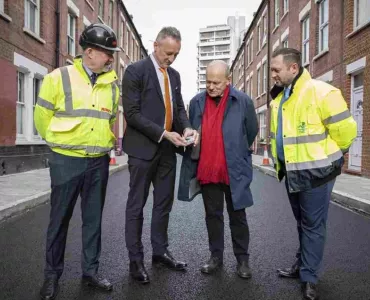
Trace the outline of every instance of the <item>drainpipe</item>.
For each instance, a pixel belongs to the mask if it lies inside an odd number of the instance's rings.
[[[55,67],[58,68],[59,66],[60,48],[60,9],[60,0],[56,0],[56,9],[55,13],[56,17],[56,43],[55,56],[56,54]]]
[[[270,88],[271,90],[270,83],[270,79],[271,81],[270,74],[270,65],[271,59],[270,42],[270,9],[271,5],[270,4],[270,0],[267,0],[267,51],[267,72],[266,76],[268,77],[267,82],[267,91],[266,95],[267,99],[267,120],[266,128],[268,131],[266,132],[267,140],[267,145],[270,145],[270,120],[271,116],[270,105]]]

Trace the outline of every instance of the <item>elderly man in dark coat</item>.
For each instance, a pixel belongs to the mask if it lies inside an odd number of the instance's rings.
[[[188,147],[184,155],[181,170],[178,195],[178,200],[189,201],[195,197],[197,188],[202,195],[205,208],[206,220],[211,256],[208,262],[201,268],[201,272],[207,274],[213,273],[221,267],[223,262],[224,242],[223,202],[225,198],[230,221],[230,226],[234,251],[237,261],[237,274],[243,278],[250,278],[251,274],[249,266],[249,229],[244,208],[252,206],[253,202],[250,186],[253,174],[251,152],[250,148],[258,132],[258,124],[254,106],[252,100],[245,94],[233,88],[230,84],[230,76],[227,64],[218,60],[213,62],[207,67],[206,78],[206,91],[195,96],[190,102],[189,119],[193,128],[197,128],[201,134],[201,140],[197,147]]]

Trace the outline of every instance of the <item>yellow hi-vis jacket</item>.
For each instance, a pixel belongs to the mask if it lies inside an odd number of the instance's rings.
[[[79,157],[96,157],[104,155],[113,148],[115,140],[115,136],[111,129],[112,125],[115,121],[119,98],[119,91],[116,84],[117,76],[114,70],[112,70],[99,76],[93,87],[88,76],[83,67],[81,56],[74,59],[74,65],[59,68],[45,76],[40,90],[34,114],[35,126],[41,136],[54,151],[63,155]]]
[[[303,71],[292,85],[290,98],[282,105],[282,129],[286,174],[290,192],[297,192],[311,189],[323,182],[334,174],[339,175],[344,160],[342,154],[347,152],[357,134],[357,125],[350,113],[340,91],[336,88],[324,82],[312,79],[307,70],[303,69]],[[285,172],[282,172],[282,167],[277,157],[276,140],[279,108],[283,95],[283,89],[275,86],[271,92],[273,98],[277,94],[276,98],[271,103],[271,150],[274,160],[278,179],[282,180]]]

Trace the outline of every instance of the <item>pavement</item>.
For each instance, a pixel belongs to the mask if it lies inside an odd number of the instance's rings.
[[[8,175],[0,176],[0,221],[18,214],[49,201],[50,195],[50,184],[49,169],[40,169],[27,172]],[[332,200],[352,210],[369,215],[370,215],[370,179],[352,175],[342,174],[337,178],[332,195]],[[264,173],[271,176],[275,176],[275,171],[272,165],[262,166],[263,156],[253,155],[253,164],[254,168],[258,169]],[[110,165],[110,175],[127,168],[127,155],[116,156],[117,165]]]
[[[337,203],[352,210],[369,215],[370,215],[370,179],[358,176],[351,175],[343,173],[337,177],[334,188],[332,194],[332,201]],[[263,156],[256,155],[252,155],[253,167],[258,169],[264,173],[271,176],[275,177],[276,175],[275,169],[273,167],[271,159],[269,159],[269,165],[263,165]]]
[[[39,169],[26,172],[0,176],[0,221],[18,214],[49,201],[51,192],[50,188],[51,184],[50,181],[49,168],[44,169]],[[110,165],[110,175],[127,168],[127,155],[116,156],[116,165]]]

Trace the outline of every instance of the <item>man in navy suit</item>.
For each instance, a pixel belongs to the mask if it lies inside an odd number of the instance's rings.
[[[147,58],[128,66],[125,73],[122,84],[122,92],[124,113],[127,125],[123,141],[123,149],[129,156],[128,162],[130,175],[130,188],[127,201],[125,230],[126,244],[129,253],[130,265],[130,275],[139,282],[148,284],[149,278],[143,262],[143,246],[141,241],[143,222],[143,209],[146,203],[151,182],[154,188],[151,230],[151,242],[153,250],[152,263],[165,266],[174,270],[185,270],[186,263],[176,260],[168,250],[168,237],[167,232],[170,212],[173,204],[176,169],[176,146],[181,149],[190,143],[196,144],[198,140],[198,132],[192,129],[185,110],[181,92],[181,84],[179,72],[170,67],[179,53],[181,46],[181,36],[179,31],[172,27],[164,27],[159,33],[154,44],[154,52]]]

